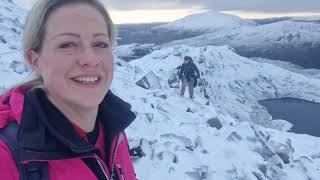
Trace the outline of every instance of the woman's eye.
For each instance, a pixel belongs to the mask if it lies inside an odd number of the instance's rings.
[[[105,42],[98,42],[94,44],[94,47],[103,48],[108,48],[109,46],[109,44]]]
[[[65,49],[69,48],[73,48],[76,47],[76,44],[71,42],[66,42],[68,43],[64,43],[60,45],[59,44],[59,48]]]

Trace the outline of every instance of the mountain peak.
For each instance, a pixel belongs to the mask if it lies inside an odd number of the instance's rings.
[[[231,29],[239,28],[241,26],[253,26],[257,25],[253,21],[242,19],[240,17],[223,13],[215,11],[208,11],[202,13],[194,14],[187,16],[183,18],[167,24],[160,26],[156,27],[155,29],[159,28],[162,29],[174,30],[185,31],[191,31],[195,32],[199,31],[204,32],[213,32],[222,28],[226,28]]]

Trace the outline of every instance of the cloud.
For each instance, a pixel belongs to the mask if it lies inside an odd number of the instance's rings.
[[[101,0],[109,9],[118,10],[125,10],[148,9],[185,9],[197,7],[201,7],[210,9],[218,11],[251,11],[255,12],[276,13],[283,13],[306,12],[320,12],[320,0]],[[35,0],[16,0],[17,2],[25,7],[31,7]]]
[[[201,7],[210,9],[218,11],[245,11],[264,12],[268,12],[272,13],[279,12],[283,13],[288,12],[320,12],[320,0],[133,0],[108,0],[105,4],[109,7],[114,9],[121,10],[144,9],[169,9],[184,8]]]

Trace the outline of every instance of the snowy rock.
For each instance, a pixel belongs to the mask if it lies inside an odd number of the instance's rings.
[[[171,134],[165,134],[161,135],[161,138],[164,139],[168,139],[170,141],[174,141],[179,142],[182,146],[183,147],[192,145],[192,140],[189,139],[189,138],[182,136],[170,133]],[[176,147],[175,149],[177,149]]]
[[[280,152],[276,154],[281,158],[284,163],[286,163],[286,164],[290,162],[290,158],[288,154],[283,152]]]
[[[173,153],[169,151],[165,151],[158,153],[157,156],[160,160],[163,160],[168,161],[174,163],[178,163],[178,159],[176,155]]]
[[[222,125],[219,119],[217,118],[212,118],[208,120],[207,119],[207,123],[208,123],[210,127],[214,127],[219,130],[220,129],[222,128]]]
[[[178,76],[178,69],[180,68],[177,68],[174,70],[173,71],[168,79],[168,83],[170,88],[179,88],[180,79],[179,81]]]
[[[163,99],[167,99],[168,98],[167,94],[166,94],[163,92],[154,92],[153,95],[155,97],[159,97]]]
[[[152,147],[155,142],[151,142],[146,140],[147,139],[141,139],[140,144],[141,147],[143,152],[151,159],[153,159],[154,155],[154,148]]]
[[[196,180],[205,180],[207,178],[208,174],[208,168],[210,167],[206,166],[201,166],[197,168],[194,168],[194,171],[189,172],[191,171],[189,171],[185,173],[193,179]]]
[[[150,72],[139,80],[139,81],[136,82],[137,85],[145,89],[158,89],[162,86],[159,83],[159,79],[161,79],[157,76],[152,71]]]
[[[285,144],[273,141],[272,139],[269,143],[274,151],[275,151],[278,156],[282,159],[284,163],[289,163],[290,161],[290,157],[294,151],[294,150],[291,145],[291,140],[289,140],[288,139],[287,144]]]
[[[236,132],[232,132],[227,138],[228,141],[232,141],[235,142],[243,140],[242,139],[242,137]]]
[[[283,171],[282,167],[278,164],[270,164],[272,165],[268,165],[266,171],[266,175],[267,179],[277,180],[281,180],[286,179],[288,178],[287,174]]]
[[[28,72],[28,69],[25,63],[19,61],[13,60],[10,65],[10,69],[11,67],[14,71],[15,72],[19,74],[24,74],[22,73]]]
[[[278,119],[276,120],[272,120],[270,123],[270,128],[276,129],[282,131],[289,131],[293,126],[293,124],[285,120]]]
[[[147,119],[148,119],[149,122],[152,122],[154,118],[154,114],[152,113],[147,113],[145,114]]]
[[[134,60],[134,59],[138,59],[144,56],[149,54],[154,51],[160,49],[154,44],[138,44],[134,43],[134,44],[125,45],[117,46],[113,49],[114,54],[119,58],[124,60],[128,62]]]

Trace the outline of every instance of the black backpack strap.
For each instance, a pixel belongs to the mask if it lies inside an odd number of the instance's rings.
[[[0,138],[7,146],[11,152],[13,156],[17,167],[20,173],[22,169],[23,169],[20,162],[19,162],[17,137],[18,130],[19,128],[18,124],[14,122],[10,122],[5,128],[0,129]]]
[[[20,180],[49,180],[48,164],[46,161],[42,162],[31,162],[27,164],[23,164],[20,162],[18,145],[17,136],[19,128],[19,125],[15,122],[10,122],[5,128],[1,128],[0,131],[0,139],[7,145],[11,152],[14,158],[15,162],[20,174]]]
[[[20,173],[20,180],[49,180],[50,178],[49,179],[48,163],[45,161],[41,162],[30,162],[27,164],[23,165],[24,169],[23,173]]]

